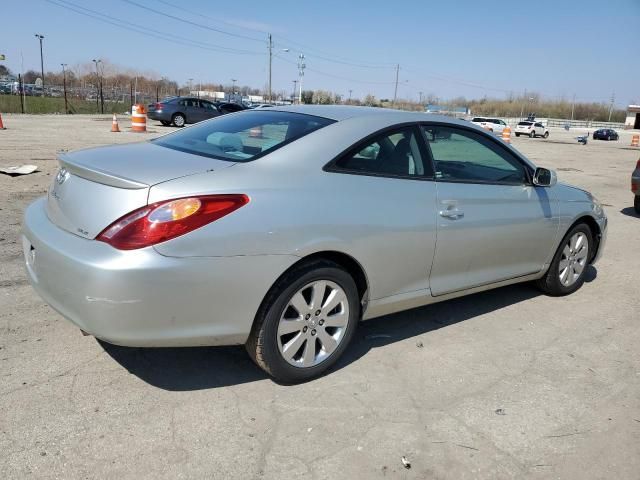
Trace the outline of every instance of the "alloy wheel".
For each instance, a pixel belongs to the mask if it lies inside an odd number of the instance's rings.
[[[336,350],[344,338],[349,320],[349,304],[346,293],[338,284],[327,280],[316,280],[297,291],[290,299],[281,316],[277,330],[277,342],[279,351],[285,361],[291,365],[303,368],[316,366],[330,357]]]
[[[561,259],[559,263],[559,276],[560,282],[564,287],[568,287],[574,284],[581,276],[587,264],[587,259],[589,251],[589,242],[586,235],[582,232],[576,232],[567,242],[563,250]]]

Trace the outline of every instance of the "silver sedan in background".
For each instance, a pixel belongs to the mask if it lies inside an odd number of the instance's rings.
[[[518,282],[533,281],[548,295],[568,295],[582,286],[588,266],[601,255],[608,222],[600,204],[586,191],[557,182],[554,171],[536,167],[517,150],[469,123],[435,115],[345,106],[296,106],[247,111],[227,115],[142,143],[95,148],[59,155],[60,169],[46,196],[32,203],[25,212],[23,246],[29,280],[45,301],[82,330],[113,344],[148,347],[244,344],[256,363],[279,381],[298,382],[315,377],[332,365],[346,349],[359,321]]]

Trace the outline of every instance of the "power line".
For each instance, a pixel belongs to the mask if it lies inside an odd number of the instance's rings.
[[[138,7],[139,8],[155,13],[155,14],[167,17],[183,23],[191,25],[203,29],[238,38],[240,38],[257,42],[264,43],[264,40],[240,34],[233,33],[188,20],[147,6],[143,5],[132,0],[121,0],[124,2]]]
[[[261,55],[260,52],[230,48],[218,45],[198,41],[172,34],[167,34],[163,32],[149,28],[142,29],[136,24],[75,4],[66,0],[45,0],[47,2],[62,8],[115,26],[123,29],[131,31],[150,37],[167,41],[174,43],[198,48],[211,51],[234,54]]]

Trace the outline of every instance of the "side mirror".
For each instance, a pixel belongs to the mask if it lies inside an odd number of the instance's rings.
[[[554,170],[538,167],[535,171],[533,178],[533,184],[537,186],[546,187],[551,187],[557,184],[557,175]]]

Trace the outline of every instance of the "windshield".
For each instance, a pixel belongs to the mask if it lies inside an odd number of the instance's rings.
[[[193,154],[236,162],[247,162],[271,152],[324,126],[334,123],[333,120],[304,114],[265,110],[267,111],[245,111],[235,114],[225,115],[193,126],[169,135],[151,141],[155,144]]]

